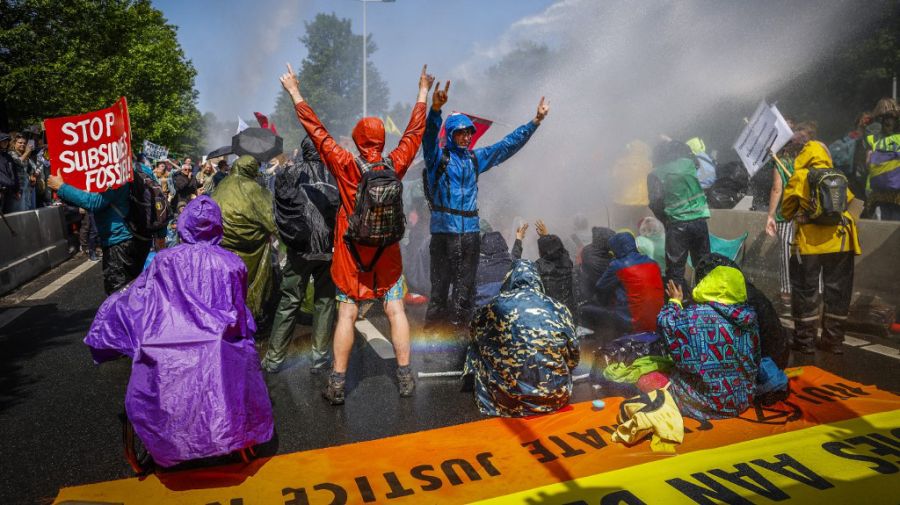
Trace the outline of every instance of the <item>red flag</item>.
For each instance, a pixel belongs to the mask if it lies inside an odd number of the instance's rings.
[[[277,131],[274,123],[269,121],[266,116],[259,112],[253,112],[261,128],[269,129],[270,130],[277,135]]]
[[[454,111],[450,114],[464,114],[472,121],[475,127],[475,131],[473,135],[468,148],[470,150],[474,149],[477,140],[491,127],[493,122],[490,120],[486,119],[466,113],[462,113]],[[443,147],[446,141],[446,134],[444,126],[442,125],[439,135],[439,144]]]

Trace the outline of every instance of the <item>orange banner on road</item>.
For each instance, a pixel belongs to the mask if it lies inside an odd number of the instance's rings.
[[[243,465],[184,471],[62,489],[55,503],[77,502],[250,505],[255,504],[310,505],[336,503],[464,503],[494,499],[511,503],[530,501],[557,503],[541,491],[530,498],[528,491],[566,483],[563,502],[577,500],[598,504],[606,494],[618,493],[612,503],[657,503],[640,499],[640,489],[629,490],[639,466],[648,468],[643,488],[674,493],[672,502],[696,503],[694,496],[741,496],[761,492],[778,497],[776,477],[795,480],[813,489],[838,482],[820,474],[817,481],[809,457],[833,458],[837,465],[885,477],[887,484],[872,489],[887,493],[900,482],[895,475],[900,454],[900,397],[876,388],[854,383],[811,366],[790,383],[793,392],[788,400],[767,408],[751,408],[739,418],[703,423],[685,419],[686,435],[675,455],[651,452],[648,440],[630,448],[610,441],[621,399],[608,399],[606,409],[594,410],[589,402],[577,404],[567,411],[529,419],[493,419],[366,442],[277,456]],[[586,478],[614,478],[627,468],[630,477],[607,488],[581,487]],[[679,469],[690,462],[694,469],[705,460],[734,466],[726,468],[712,465],[709,475],[699,471],[680,476]],[[742,459],[726,459],[738,455],[774,472],[768,480]],[[802,444],[815,444],[816,452],[803,452]],[[810,429],[836,423],[835,430]]]

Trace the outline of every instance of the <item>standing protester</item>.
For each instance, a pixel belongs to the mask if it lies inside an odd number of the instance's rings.
[[[431,212],[431,295],[426,315],[426,325],[449,323],[458,328],[467,326],[471,313],[480,244],[479,223],[477,200],[479,175],[507,160],[523,147],[549,112],[549,104],[541,97],[534,119],[516,129],[499,142],[491,146],[470,150],[469,145],[475,130],[473,122],[464,114],[451,114],[444,125],[447,144],[442,148],[439,143],[438,135],[442,122],[441,109],[448,99],[449,81],[442,91],[439,83],[434,92],[423,141],[423,154],[426,167],[423,181]]]
[[[177,208],[180,203],[187,203],[196,196],[199,185],[196,178],[192,173],[192,167],[187,158],[178,172],[173,175],[174,195],[174,199],[171,205],[172,208]]]
[[[21,197],[18,201],[18,211],[35,210],[36,201],[35,203],[36,194],[35,189],[37,178],[40,172],[33,158],[33,146],[29,144],[23,135],[17,134],[14,141],[13,150],[9,152],[16,167],[19,180],[19,190]]]
[[[397,148],[383,156],[385,134],[384,125],[380,119],[371,117],[361,119],[353,129],[352,138],[360,154],[358,158],[336,143],[301,94],[297,77],[289,64],[288,73],[281,75],[281,83],[293,101],[297,117],[316,147],[328,169],[335,178],[341,195],[341,204],[336,223],[332,277],[337,288],[338,320],[334,336],[334,367],[323,395],[333,406],[344,403],[345,375],[354,339],[354,326],[358,313],[358,303],[363,300],[384,299],[384,308],[391,325],[391,337],[398,364],[397,374],[400,396],[411,396],[416,385],[410,368],[409,327],[403,304],[402,260],[398,243],[377,247],[368,247],[348,240],[345,236],[352,230],[349,217],[360,218],[354,212],[359,201],[369,204],[370,193],[359,191],[363,184],[381,175],[386,180],[403,178],[420,145],[425,125],[425,102],[433,80],[424,67],[420,76],[418,95],[410,120]],[[390,221],[392,216],[386,214],[381,216]]]
[[[262,333],[271,315],[268,306],[275,294],[271,238],[276,231],[272,206],[272,194],[255,182],[259,167],[259,161],[248,155],[243,155],[235,163],[234,170],[231,176],[222,181],[213,198],[221,209],[224,229],[221,246],[240,256],[247,268],[248,289],[247,302]],[[185,163],[182,168],[191,166]]]
[[[64,183],[60,175],[49,176],[47,183],[50,188],[54,190],[63,201],[93,213],[102,249],[102,266],[105,292],[109,295],[119,290],[140,274],[149,251],[150,241],[139,240],[135,237],[126,222],[130,207],[130,182],[116,189],[110,189],[102,193],[90,193]]]
[[[18,202],[21,197],[21,193],[18,168],[8,151],[10,141],[10,137],[7,133],[0,132],[0,213],[5,214],[17,211]]]
[[[843,181],[846,187],[846,177],[834,168],[825,144],[809,139],[795,159],[795,170],[785,189],[782,204],[782,214],[787,221],[793,219],[798,223],[790,263],[790,278],[792,293],[792,312],[794,320],[794,349],[809,354],[815,353],[814,343],[821,349],[837,354],[843,354],[844,323],[849,312],[853,284],[854,256],[861,254],[855,221],[846,208],[855,195],[846,189],[846,202],[841,202],[841,196],[827,190]],[[822,275],[824,309],[821,340],[815,342],[820,319],[816,293]]]
[[[876,122],[880,123],[881,127],[880,133],[866,136],[866,158],[868,167],[867,192],[867,205],[876,219],[888,221],[900,221],[900,169],[900,134],[897,123],[900,115],[900,109],[895,101],[889,98],[884,98],[877,103],[873,113]]]
[[[665,224],[666,278],[675,281],[681,288],[685,287],[684,272],[689,253],[694,263],[710,252],[710,246],[707,220],[710,216],[706,198],[697,176],[697,170],[691,149],[684,143],[670,140],[662,142],[654,149],[653,158],[654,169],[647,178],[649,201],[649,206],[655,216]]]
[[[335,312],[335,288],[330,272],[334,243],[334,227],[340,199],[335,180],[326,169],[310,137],[305,137],[301,143],[303,160],[289,165],[276,176],[274,198],[275,223],[281,239],[287,250],[280,288],[280,298],[262,367],[269,372],[277,372],[284,360],[288,345],[311,277],[314,284],[314,306],[312,330],[312,363],[311,372],[316,373],[331,367],[332,332]]]

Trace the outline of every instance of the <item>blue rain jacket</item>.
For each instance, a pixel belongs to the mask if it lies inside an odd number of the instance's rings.
[[[452,114],[447,118],[445,129],[447,138],[446,146],[450,154],[450,159],[445,173],[440,181],[435,181],[436,172],[442,158],[442,150],[439,144],[438,136],[442,122],[442,114],[431,109],[427,117],[426,126],[422,144],[427,176],[435,205],[465,211],[477,210],[477,174],[466,149],[453,144],[452,138],[455,131],[470,128],[474,130],[474,125],[465,114]],[[472,150],[477,162],[479,173],[483,173],[507,160],[522,148],[537,129],[537,125],[530,121],[512,132],[500,141],[489,146]],[[479,217],[467,217],[441,212],[432,212],[430,228],[432,233],[474,233],[479,231]]]

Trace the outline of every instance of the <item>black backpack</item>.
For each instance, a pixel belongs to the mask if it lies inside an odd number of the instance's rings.
[[[450,208],[434,204],[434,194],[440,186],[441,181],[446,172],[450,159],[450,154],[448,148],[443,148],[441,159],[436,170],[435,179],[435,188],[431,188],[428,181],[427,168],[423,169],[423,174],[422,178],[424,193],[429,209],[433,212],[441,212],[466,217],[477,217],[479,213],[477,208],[470,211]],[[467,153],[472,162],[474,169],[477,184],[480,171],[477,158],[471,150],[467,150]]]
[[[832,226],[841,224],[845,221],[843,214],[848,208],[847,196],[848,180],[842,172],[836,169],[817,169],[813,168],[809,170],[808,181],[810,188],[810,198],[814,209],[809,216],[810,221],[816,224]]]
[[[171,217],[169,202],[162,190],[160,184],[138,167],[134,169],[133,179],[129,184],[129,209],[126,217],[114,204],[113,206],[114,211],[124,218],[129,229],[135,237],[141,240],[150,240],[155,233],[166,228]]]
[[[371,270],[387,247],[400,241],[405,233],[406,218],[404,213],[402,197],[403,187],[397,176],[390,158],[385,158],[382,162],[368,163],[360,158],[356,158],[356,163],[361,173],[361,179],[357,187],[355,206],[349,216],[349,227],[344,237],[360,271],[367,272]],[[356,245],[378,248],[371,262],[367,265],[362,264]],[[385,167],[376,171],[377,166]]]
[[[319,173],[323,167],[310,167],[312,170],[303,170],[299,165],[287,168],[276,176],[274,188],[275,222],[282,242],[295,251],[302,253],[330,253],[333,247],[333,233],[336,215],[340,204],[340,196],[337,188],[327,174],[322,178]]]

